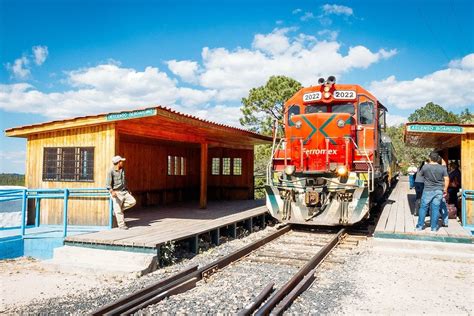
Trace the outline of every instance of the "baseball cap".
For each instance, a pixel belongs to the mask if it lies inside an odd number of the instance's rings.
[[[115,164],[116,164],[121,161],[125,161],[127,159],[120,157],[122,156],[114,156],[112,159],[112,163]]]

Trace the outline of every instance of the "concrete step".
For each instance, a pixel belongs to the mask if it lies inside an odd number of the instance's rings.
[[[105,275],[121,275],[140,276],[156,270],[157,266],[157,256],[152,254],[111,250],[96,249],[76,246],[65,246],[54,249],[53,259],[42,261],[51,268],[57,270],[71,272],[81,272]]]

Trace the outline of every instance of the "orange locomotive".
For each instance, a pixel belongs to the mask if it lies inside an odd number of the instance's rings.
[[[390,138],[384,134],[387,109],[371,94],[360,86],[336,84],[334,76],[330,76],[327,80],[319,79],[319,85],[301,89],[284,104],[284,138],[278,138],[275,132],[272,153],[272,158],[267,170],[266,203],[271,214],[280,221],[303,224],[328,225],[352,225],[369,216],[369,210],[373,203],[379,201],[398,174],[398,170],[393,148]]]

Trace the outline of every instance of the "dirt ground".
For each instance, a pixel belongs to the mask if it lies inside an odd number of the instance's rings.
[[[474,315],[474,245],[460,245],[446,243],[426,242],[404,242],[394,243],[369,239],[363,248],[355,250],[360,252],[355,261],[344,266],[337,274],[336,279],[343,279],[354,286],[353,292],[339,296],[337,307],[328,313],[349,315],[360,314],[447,314]],[[0,261],[0,314],[10,309],[12,305],[27,305],[33,300],[51,298],[81,292],[86,292],[105,284],[120,287],[124,277],[101,276],[67,272],[59,272],[49,269],[39,261],[29,258]]]
[[[50,268],[38,260],[26,257],[16,259],[0,260],[0,314],[12,305],[26,305],[34,299],[42,299],[51,298],[75,292],[86,291],[105,283],[112,283],[121,284],[120,278],[91,275],[68,272],[60,272]]]

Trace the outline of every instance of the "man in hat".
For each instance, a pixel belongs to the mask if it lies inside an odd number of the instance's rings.
[[[123,167],[125,159],[120,156],[114,156],[112,159],[113,167],[109,171],[107,175],[106,186],[110,193],[112,197],[113,204],[113,208],[116,218],[119,229],[128,229],[125,223],[123,211],[132,207],[136,204],[136,200],[128,191],[124,168]]]

